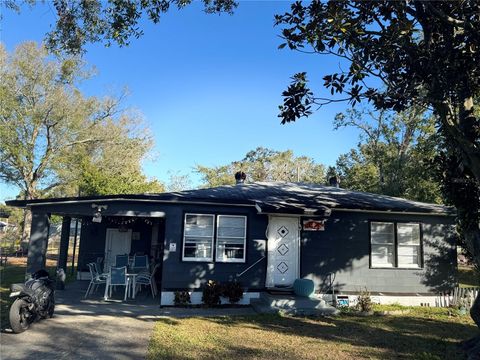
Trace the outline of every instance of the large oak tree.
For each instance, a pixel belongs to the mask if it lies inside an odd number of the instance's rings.
[[[138,120],[119,107],[119,99],[110,97],[101,98],[83,96],[77,85],[84,73],[81,63],[75,58],[60,60],[49,56],[45,48],[32,42],[19,45],[10,55],[0,46],[0,164],[0,180],[18,187],[23,198],[32,199],[43,197],[76,195],[80,189],[83,194],[128,193],[161,191],[162,187],[157,181],[149,182],[142,173],[141,162],[152,146],[151,138],[141,125],[138,129]]]
[[[475,99],[480,99],[480,6],[477,0],[439,2],[420,1],[377,1],[359,2],[336,1],[303,3],[299,2],[292,4],[290,12],[276,16],[276,24],[282,27],[283,45],[293,50],[307,51],[317,55],[338,57],[342,64],[339,71],[324,75],[324,85],[332,96],[315,95],[309,88],[307,74],[300,72],[293,77],[293,82],[284,93],[284,103],[280,108],[282,123],[294,121],[303,116],[308,116],[317,108],[334,101],[347,101],[352,105],[365,100],[378,109],[390,109],[400,111],[416,106],[424,107],[433,111],[443,142],[442,147],[444,183],[445,193],[458,210],[459,227],[471,253],[480,267],[480,119],[475,114]],[[471,309],[472,318],[480,327],[480,296]],[[467,344],[474,357],[480,353],[480,343],[477,339]]]

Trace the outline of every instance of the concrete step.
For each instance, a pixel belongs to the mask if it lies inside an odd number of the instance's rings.
[[[274,295],[262,292],[259,299],[252,299],[251,303],[253,308],[258,312],[263,313],[275,313],[281,311],[293,315],[305,316],[328,315],[334,315],[338,313],[338,310],[321,299],[313,297],[310,298],[300,297],[292,295]]]
[[[314,297],[309,298],[292,295],[274,295],[266,293],[261,293],[260,298],[264,300],[268,304],[273,307],[281,308],[285,309],[294,308],[311,308],[324,307],[327,303],[322,299]]]
[[[262,299],[252,299],[251,298],[250,303],[252,307],[257,313],[262,314],[277,314],[280,310],[272,307],[271,307],[265,303]]]

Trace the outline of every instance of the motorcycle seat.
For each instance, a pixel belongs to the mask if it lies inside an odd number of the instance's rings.
[[[11,291],[14,292],[18,292],[18,291],[22,292],[26,292],[27,290],[27,289],[23,283],[13,283],[15,284],[11,284]]]

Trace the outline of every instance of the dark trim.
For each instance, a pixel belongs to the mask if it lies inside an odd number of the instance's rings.
[[[368,219],[369,243],[369,268],[375,270],[415,270],[423,270],[424,268],[423,238],[423,223],[419,221],[408,221]],[[394,223],[394,267],[382,267],[372,266],[372,259],[371,252],[372,254],[371,231],[371,222]],[[398,237],[397,224],[418,224],[419,226],[420,243],[419,247],[420,253],[419,255],[420,265],[419,267],[398,267]]]
[[[424,267],[424,254],[423,237],[423,223],[419,223],[420,225],[420,255],[419,253],[420,259],[420,264],[422,270]]]
[[[398,268],[398,233],[397,222],[394,222],[394,250],[393,248],[394,254],[394,267],[397,268]]]

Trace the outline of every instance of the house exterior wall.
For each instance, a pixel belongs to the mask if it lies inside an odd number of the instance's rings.
[[[430,293],[452,289],[455,285],[455,280],[456,251],[453,234],[453,218],[441,216],[423,216],[359,213],[333,212],[325,224],[325,231],[312,232],[306,231],[301,231],[301,277],[312,279],[315,283],[316,292],[325,292],[329,290],[330,274],[333,274],[335,293],[357,293],[362,290],[374,292],[403,294]],[[423,269],[398,269],[392,268],[382,269],[370,267],[370,239],[369,221],[414,222],[422,223],[423,241]]]
[[[252,207],[208,206],[184,206],[163,207],[166,213],[165,224],[165,246],[162,276],[162,290],[173,291],[173,290],[200,289],[207,280],[228,281],[237,280],[250,291],[261,289],[265,288],[266,258],[239,277],[235,276],[265,256],[266,237],[265,232],[268,221],[267,217],[257,215],[256,210]],[[246,256],[246,263],[195,262],[182,260],[184,217],[186,213],[226,215],[247,215]],[[176,252],[170,252],[169,250],[172,243],[176,244]]]
[[[329,273],[334,274],[335,293],[357,293],[365,288],[373,292],[403,294],[432,293],[451,288],[456,280],[454,273],[456,262],[455,245],[453,241],[453,217],[422,215],[398,215],[383,213],[370,213],[333,211],[325,225],[325,231],[310,232],[301,230],[300,277],[313,279],[317,292],[328,291]],[[159,238],[163,240],[162,291],[199,290],[207,280],[227,281],[236,279],[249,291],[259,291],[265,289],[266,267],[266,231],[269,218],[265,215],[259,215],[253,206],[180,204],[166,203],[133,203],[127,202],[108,203],[108,209],[101,212],[103,217],[116,216],[157,217],[162,219]],[[246,263],[190,262],[182,260],[183,232],[185,213],[247,216]],[[375,269],[370,267],[370,244],[369,221],[418,222],[422,224],[424,257],[422,269]],[[31,249],[29,270],[40,266],[45,257],[41,254],[46,230],[43,225],[47,220],[46,213],[82,216],[89,221],[93,213],[92,203],[73,203],[64,205],[36,206],[32,226]],[[106,227],[116,227],[103,222],[99,224],[83,221],[78,265],[80,271],[86,270],[86,264],[100,256],[104,257]],[[145,243],[132,241],[132,251],[148,251],[151,247],[152,226],[144,224],[140,230]],[[170,244],[176,244],[176,251],[170,251]],[[253,266],[241,276],[236,276]]]

